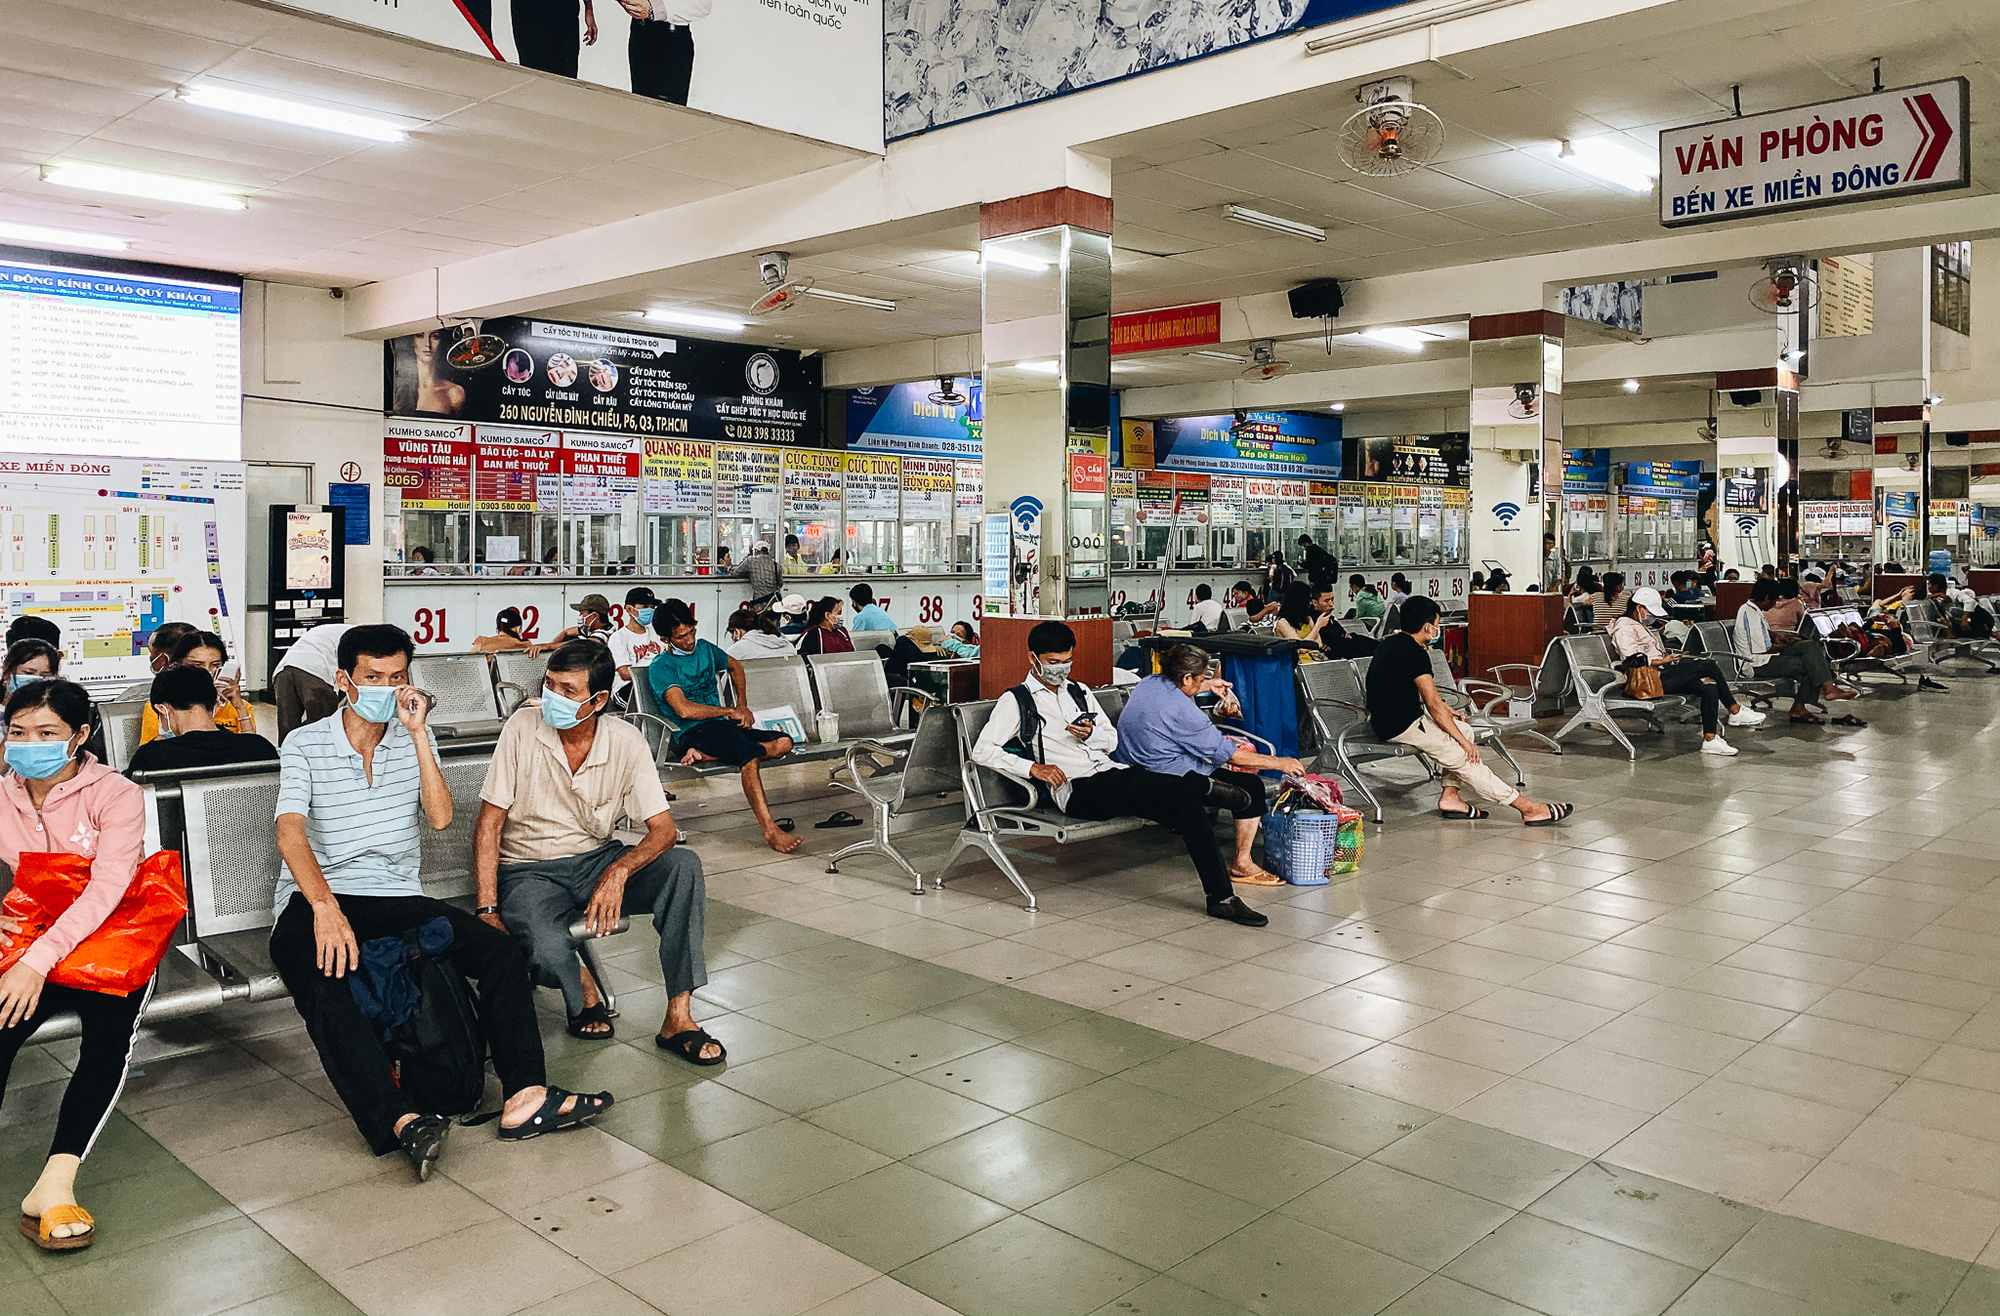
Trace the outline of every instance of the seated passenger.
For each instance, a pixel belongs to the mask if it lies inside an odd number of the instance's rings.
[[[479,1018],[505,1097],[498,1136],[514,1141],[580,1125],[612,1105],[611,1094],[580,1095],[547,1085],[533,993],[524,957],[512,938],[474,915],[422,894],[420,822],[437,832],[449,827],[454,807],[426,720],[427,702],[407,681],[413,643],[394,625],[351,626],[339,641],[336,684],[345,702],[336,714],[299,728],[283,744],[275,829],[282,861],[269,952],[336,1092],[375,1155],[402,1149],[420,1181],[428,1177],[453,1125],[449,1116],[419,1110],[398,1083],[389,1055],[344,978],[361,969],[361,946],[444,919],[452,937],[445,954],[476,986]]]
[[[602,646],[580,641],[563,645],[550,657],[539,702],[517,709],[500,733],[483,787],[472,849],[480,919],[519,938],[539,979],[562,990],[572,1037],[609,1041],[615,1033],[598,984],[585,972],[569,929],[580,918],[594,935],[608,934],[625,914],[651,913],[668,1004],[655,1044],[702,1066],[722,1063],[724,1050],[693,1021],[692,992],[706,983],[702,938],[705,893],[701,861],[690,849],[675,847],[678,836],[651,750],[637,726],[604,715],[610,702],[615,660]],[[611,837],[620,818],[645,825],[646,836],[630,848]]]
[[[1820,701],[1853,699],[1857,694],[1836,684],[1832,665],[1818,634],[1775,636],[1765,615],[1781,601],[1778,581],[1760,576],[1754,583],[1750,599],[1740,607],[1735,620],[1736,647],[1748,661],[1754,680],[1790,680],[1798,683],[1801,695],[1794,700],[1789,720],[1800,723],[1817,722],[1812,691],[1818,691]]]
[[[851,635],[841,624],[842,603],[837,597],[827,596],[812,603],[807,610],[804,629],[797,644],[797,653],[804,656],[822,654],[855,652],[855,647]]]
[[[1400,605],[1413,595],[1411,584],[1402,572],[1394,572],[1391,577],[1388,604],[1394,606]]]
[[[1208,915],[1250,926],[1264,926],[1270,921],[1236,896],[1206,809],[1225,806],[1235,814],[1251,807],[1243,791],[1196,772],[1174,777],[1120,764],[1112,757],[1120,737],[1093,694],[1070,678],[1076,642],[1074,631],[1062,622],[1043,621],[1029,631],[1030,676],[996,701],[972,752],[975,762],[1030,784],[1037,798],[1076,818],[1095,821],[1142,816],[1174,829],[1182,838],[1205,892]]]
[[[1732,757],[1737,751],[1720,736],[1719,711],[1727,706],[1730,727],[1750,727],[1763,723],[1765,715],[1742,707],[1730,693],[1722,670],[1712,659],[1669,653],[1651,628],[1664,622],[1666,605],[1656,589],[1642,588],[1634,591],[1626,615],[1613,622],[1607,635],[1620,660],[1629,663],[1642,662],[1658,669],[1665,695],[1695,694],[1700,702],[1703,731],[1702,753]]]
[[[73,901],[0,977],[0,1089],[20,1049],[50,1017],[74,1012],[81,1022],[81,1050],[72,1065],[46,1161],[34,1186],[21,1202],[21,1231],[44,1251],[75,1250],[94,1242],[93,1217],[76,1203],[75,1181],[82,1161],[107,1122],[125,1081],[141,1012],[151,989],[122,994],[49,983],[48,976],[77,946],[111,919],[131,885],[145,849],[144,792],[81,749],[91,727],[91,702],[82,687],[64,680],[44,680],[11,693],[6,702],[6,763],[10,771],[0,782],[0,859],[11,871],[20,868],[25,853],[52,851],[90,858],[89,879]],[[0,946],[11,946],[22,927],[10,919],[0,921]]]
[[[1386,615],[1386,605],[1377,588],[1358,573],[1351,575],[1348,582],[1353,600],[1352,615],[1359,620],[1378,621]]]
[[[853,586],[849,592],[849,597],[856,611],[850,630],[858,632],[893,631],[897,628],[886,609],[875,598],[871,586],[864,581]]]
[[[1808,610],[1816,609],[1822,606],[1821,599],[1825,589],[1826,573],[1820,569],[1807,569],[1798,576],[1798,586],[1805,605]]]
[[[1131,692],[1117,728],[1118,743],[1112,757],[1126,764],[1171,777],[1205,776],[1243,793],[1244,803],[1230,805],[1235,822],[1236,854],[1228,873],[1233,882],[1276,887],[1284,881],[1254,862],[1251,851],[1266,807],[1266,788],[1260,770],[1305,774],[1298,758],[1266,756],[1246,742],[1229,738],[1195,702],[1205,695],[1219,696],[1218,712],[1239,718],[1242,712],[1229,683],[1210,673],[1210,655],[1193,645],[1174,645],[1160,654],[1158,674],[1143,678]]]
[[[794,741],[782,732],[757,729],[747,702],[747,687],[741,663],[711,643],[697,638],[695,619],[684,603],[671,599],[656,612],[655,626],[668,646],[648,667],[648,678],[672,734],[671,754],[682,766],[711,761],[738,768],[744,794],[769,847],[781,854],[796,853],[803,841],[780,828],[769,812],[760,775],[760,764],[779,758],[793,749]],[[736,702],[732,707],[721,703],[720,678],[727,674]],[[811,710],[798,709],[801,719],[810,716]]]
[[[10,696],[26,685],[58,676],[61,664],[61,653],[55,646],[41,639],[25,638],[8,645],[4,659],[0,661],[0,681],[4,681],[4,696]]]
[[[780,658],[795,656],[794,646],[779,631],[773,619],[747,608],[738,608],[726,622],[726,634],[729,642],[722,648],[730,658],[742,661],[776,657]]]
[[[257,733],[237,734],[217,726],[218,689],[205,668],[183,663],[163,670],[152,682],[146,712],[158,727],[156,737],[141,744],[132,754],[126,775],[235,764],[278,763],[277,747]]]
[[[152,679],[170,663],[169,652],[173,644],[184,635],[192,633],[198,628],[184,621],[169,621],[161,624],[149,635],[147,656],[150,669],[148,678],[124,689],[116,697],[115,702],[135,702],[148,698]]]
[[[634,667],[651,661],[661,650],[662,642],[651,625],[660,600],[650,587],[638,586],[628,590],[625,599],[623,624],[608,636],[607,642],[615,663],[616,678],[613,700],[620,709],[630,708],[630,685]]]
[[[1622,572],[1611,571],[1603,573],[1599,580],[1599,588],[1590,598],[1593,631],[1600,633],[1606,632],[1611,622],[1625,613],[1631,597],[1625,588],[1626,578]]]
[[[771,612],[781,634],[794,637],[802,635],[806,628],[806,621],[811,605],[804,596],[795,593],[786,595],[772,604]],[[793,651],[796,652],[796,638],[793,643]]]
[[[1765,620],[1774,633],[1789,634],[1798,632],[1803,628],[1806,608],[1800,583],[1795,578],[1785,577],[1773,581],[1779,592],[1778,602],[1765,613]]]
[[[308,630],[294,641],[272,674],[272,694],[277,710],[279,743],[282,744],[297,727],[326,718],[339,709],[342,699],[337,689],[338,647],[350,627],[340,623],[323,623]]]
[[[977,632],[969,622],[961,620],[953,623],[948,632],[940,641],[940,648],[951,657],[965,659],[978,659],[980,652],[980,640]]]
[[[577,623],[558,633],[554,638],[535,647],[537,654],[550,652],[561,644],[577,638],[586,638],[608,643],[614,629],[611,620],[611,605],[603,593],[591,592],[569,607],[578,614]]]
[[[1244,610],[1247,615],[1246,624],[1255,625],[1275,615],[1280,604],[1276,601],[1267,603],[1260,599],[1256,590],[1249,581],[1240,581],[1232,585],[1227,595],[1228,607]]]
[[[1333,586],[1319,588],[1296,582],[1287,592],[1286,600],[1280,611],[1276,631],[1280,637],[1312,641],[1323,656],[1334,658],[1366,657],[1375,651],[1378,641],[1366,635],[1348,633],[1333,616]]]
[[[1214,599],[1211,586],[1206,583],[1197,584],[1194,590],[1195,601],[1190,616],[1189,629],[1198,634],[1216,633],[1227,629],[1223,614],[1223,605]]]
[[[532,648],[531,643],[522,637],[523,615],[518,608],[508,607],[500,610],[495,617],[495,635],[476,637],[472,644],[472,652],[501,652]]]
[[[240,677],[222,675],[229,658],[225,642],[213,632],[194,631],[178,639],[169,650],[170,664],[194,666],[211,676],[218,697],[214,719],[214,725],[222,731],[256,734],[254,710],[242,693]],[[159,734],[158,718],[150,699],[142,713],[141,744],[151,741]]]
[[[1517,811],[1527,826],[1549,826],[1573,814],[1573,804],[1537,802],[1524,795],[1483,765],[1467,722],[1450,710],[1438,693],[1427,649],[1440,635],[1438,603],[1426,597],[1413,597],[1402,605],[1398,632],[1386,638],[1374,655],[1367,673],[1366,700],[1372,726],[1379,739],[1413,747],[1442,770],[1445,784],[1437,810],[1443,818],[1478,821],[1491,815],[1464,798],[1463,791]]]

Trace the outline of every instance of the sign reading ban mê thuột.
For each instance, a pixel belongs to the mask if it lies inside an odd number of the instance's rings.
[[[1680,226],[1969,186],[1969,96],[1964,78],[1943,81],[1660,132],[1660,222],[1666,226]]]

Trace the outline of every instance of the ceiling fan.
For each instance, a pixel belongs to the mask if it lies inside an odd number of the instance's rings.
[[[937,378],[938,388],[928,394],[927,400],[934,405],[955,407],[965,405],[969,400],[968,394],[958,391],[954,376],[944,375]]]
[[[1289,371],[1292,363],[1277,358],[1274,340],[1258,340],[1250,344],[1251,363],[1241,374],[1242,378],[1261,381],[1274,380]]]
[[[1766,276],[1751,287],[1747,298],[1753,307],[1768,314],[1779,315],[1804,312],[1813,298],[1813,278],[1809,263],[1799,257],[1782,257],[1765,262]]]

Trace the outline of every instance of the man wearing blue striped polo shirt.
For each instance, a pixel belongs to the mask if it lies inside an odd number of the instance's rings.
[[[376,1155],[402,1148],[420,1179],[428,1178],[452,1123],[443,1113],[419,1111],[397,1080],[390,1057],[345,979],[361,970],[361,946],[382,938],[400,942],[406,933],[441,918],[449,925],[450,943],[441,954],[476,984],[480,1020],[506,1096],[499,1136],[510,1141],[577,1125],[611,1105],[610,1093],[579,1096],[545,1084],[543,1053],[526,965],[513,939],[470,914],[422,894],[420,817],[434,831],[450,826],[454,806],[426,720],[428,700],[407,682],[413,646],[407,634],[391,624],[352,627],[340,639],[334,685],[344,700],[338,713],[298,728],[281,747],[276,827],[281,870],[270,949],[273,963],[291,994],[332,1084]]]

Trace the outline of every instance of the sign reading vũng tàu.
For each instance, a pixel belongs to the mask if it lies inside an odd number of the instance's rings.
[[[1965,79],[1942,81],[1660,132],[1660,222],[1666,226],[1680,226],[1969,186],[1969,97]]]

